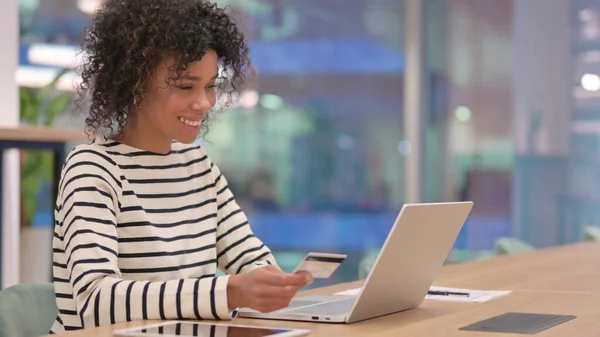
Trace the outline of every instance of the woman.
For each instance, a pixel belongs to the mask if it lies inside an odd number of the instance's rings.
[[[265,312],[285,307],[298,290],[313,281],[309,274],[287,274],[277,268],[271,252],[252,232],[245,216],[236,203],[225,179],[200,146],[191,145],[205,127],[217,100],[226,104],[243,84],[251,67],[243,36],[225,12],[205,0],[105,0],[85,36],[82,92],[90,92],[91,104],[86,130],[95,137],[93,143],[76,147],[69,155],[63,168],[57,203],[54,242],[54,281],[59,314],[52,328],[52,333],[140,319],[230,319],[235,317],[235,308],[248,307]],[[225,276],[215,276],[217,267],[226,272]]]

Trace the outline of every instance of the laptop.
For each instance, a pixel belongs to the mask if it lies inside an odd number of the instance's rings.
[[[349,296],[339,295],[298,297],[292,300],[288,307],[268,313],[263,313],[245,307],[239,310],[239,317],[279,320],[342,323],[352,323],[402,311],[418,307],[423,302],[428,291],[446,259],[473,206],[473,202],[464,202],[405,204],[399,213],[383,245],[373,266],[362,287],[354,294]]]

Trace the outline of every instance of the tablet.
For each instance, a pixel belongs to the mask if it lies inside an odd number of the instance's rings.
[[[113,336],[150,337],[179,337],[183,336],[188,337],[194,336],[201,337],[237,337],[241,336],[254,337],[290,337],[305,336],[309,334],[311,330],[253,326],[235,325],[217,324],[205,322],[195,322],[171,321],[134,328],[122,329],[113,331]]]

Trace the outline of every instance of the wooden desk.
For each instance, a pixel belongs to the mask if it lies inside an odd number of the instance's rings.
[[[69,142],[84,142],[87,138],[83,131],[70,129],[53,128],[25,126],[11,128],[5,127],[0,127],[0,168],[3,168],[3,154],[5,150],[12,149],[37,150],[47,150],[52,151],[54,158],[54,186],[52,200],[56,200],[58,182],[60,179],[60,172],[66,156],[65,144]],[[8,229],[6,226],[20,226],[20,224],[7,224],[3,223],[3,211],[4,203],[2,199],[3,193],[3,177],[0,173],[0,242],[2,242],[2,232]],[[0,275],[2,270],[2,250],[0,250]],[[18,241],[18,237],[9,239]],[[19,263],[19,261],[10,261],[10,263]],[[0,290],[2,285],[0,283]]]
[[[348,337],[369,336],[412,336],[416,337],[443,336],[448,337],[459,336],[472,337],[481,335],[481,333],[460,331],[459,328],[490,317],[508,312],[549,313],[576,315],[578,318],[540,333],[539,337],[564,336],[596,336],[600,325],[596,320],[600,313],[600,295],[595,294],[517,291],[508,296],[484,303],[477,304],[469,303],[455,303],[435,301],[426,301],[418,308],[398,313],[351,324],[312,323],[245,319],[237,319],[231,322],[217,322],[217,324],[229,323],[239,325],[266,326],[311,329],[311,336],[344,336]],[[137,322],[136,322],[72,332],[58,335],[66,337],[82,337],[87,336],[110,337],[115,329],[147,325],[158,321]],[[355,283],[324,288],[307,292],[311,294],[331,293],[361,285]],[[514,336],[512,335],[494,333],[493,337]]]
[[[600,243],[589,242],[550,248],[522,254],[498,257],[491,259],[447,266],[442,269],[435,284],[441,286],[465,288],[496,289],[539,291],[549,291],[595,293],[600,294]]]
[[[88,138],[82,130],[73,129],[40,127],[34,126],[21,126],[13,128],[5,127],[0,127],[0,140],[4,143],[9,142],[7,141],[17,142],[16,146],[25,143],[37,142],[44,143],[64,143],[74,141],[80,141],[85,140]]]
[[[460,327],[507,312],[550,313],[576,315],[576,319],[544,331],[538,336],[596,336],[600,328],[597,318],[600,317],[600,243],[581,243],[573,245],[540,250],[532,253],[504,257],[444,267],[434,285],[494,290],[499,289],[514,290],[509,296],[478,304],[426,301],[418,308],[349,325],[341,324],[312,323],[240,319],[231,322],[235,324],[307,328],[312,331],[311,336],[424,336],[479,336],[483,333],[459,331]],[[81,337],[85,336],[110,337],[114,329],[150,324],[154,322],[135,322],[69,333],[63,336]],[[361,281],[308,291],[301,294],[310,295],[327,294],[361,286]],[[515,336],[495,333],[489,337]]]
[[[544,331],[538,336],[596,336],[600,326],[596,319],[600,316],[600,291],[597,292],[595,268],[599,258],[600,243],[583,243],[575,245],[553,248],[522,255],[495,258],[487,260],[444,267],[435,283],[439,285],[486,289],[509,289],[513,291],[510,295],[481,304],[426,301],[418,308],[399,313],[347,325],[337,324],[238,319],[230,323],[247,325],[307,328],[312,331],[311,336],[424,336],[479,336],[483,333],[461,331],[457,329],[475,322],[507,312],[548,313],[577,315],[576,319]],[[81,337],[85,336],[110,337],[114,329],[144,325],[155,323],[154,322],[134,322],[69,333],[60,336]],[[319,295],[332,293],[361,286],[362,282],[351,283],[306,291],[302,295]],[[519,286],[532,289],[526,290],[516,290]],[[515,336],[494,333],[493,336]]]

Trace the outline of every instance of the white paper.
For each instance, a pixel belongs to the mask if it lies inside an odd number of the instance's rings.
[[[468,289],[450,288],[433,286],[429,288],[432,291],[446,291],[453,292],[468,293],[470,296],[444,295],[426,295],[425,300],[435,300],[456,302],[479,303],[484,302],[510,294],[512,291],[498,290],[474,290]],[[362,288],[355,288],[336,293],[334,295],[351,296],[357,296]]]
[[[444,291],[455,292],[468,293],[470,296],[442,295],[426,295],[425,299],[430,300],[450,301],[455,302],[462,302],[479,303],[484,302],[507,295],[511,293],[511,291],[501,290],[481,290],[461,289],[455,288],[437,287],[433,286],[429,289],[432,291]]]

